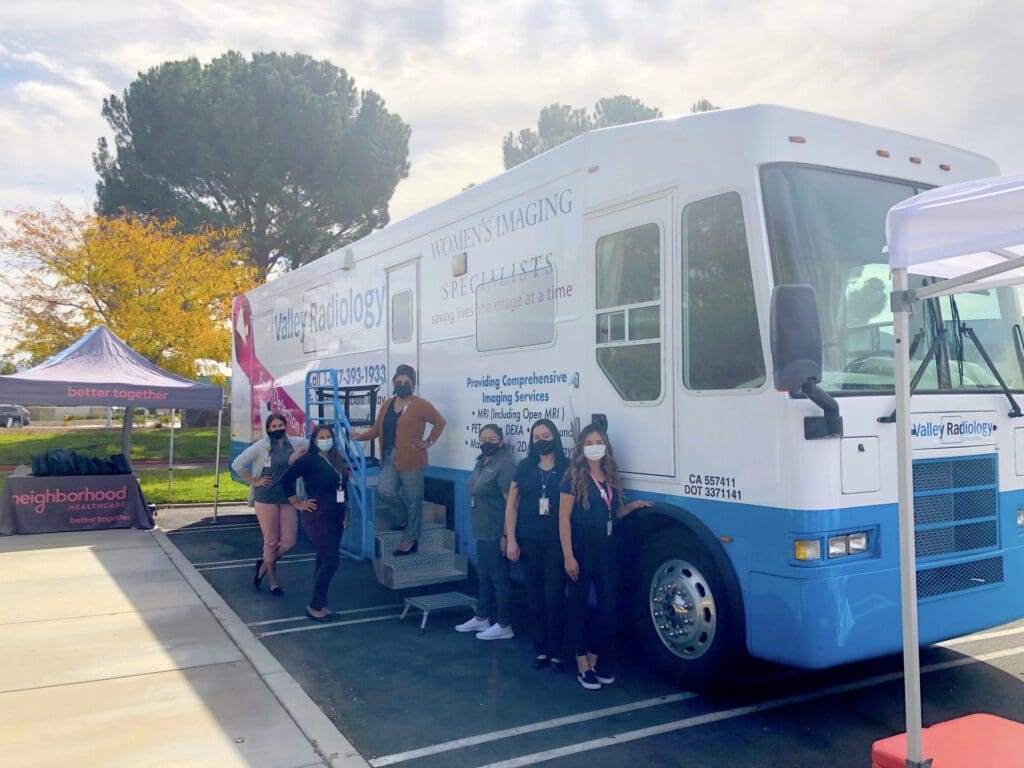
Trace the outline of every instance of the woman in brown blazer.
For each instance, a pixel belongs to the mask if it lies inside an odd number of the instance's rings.
[[[428,465],[427,449],[435,444],[447,423],[429,401],[413,394],[416,381],[416,372],[410,365],[400,364],[393,378],[394,396],[384,403],[372,427],[365,432],[352,434],[352,440],[361,441],[379,438],[382,461],[377,490],[379,499],[394,512],[397,530],[405,529],[405,535],[398,549],[393,552],[396,557],[417,552],[422,519],[424,471]],[[424,439],[427,423],[432,427],[429,436]]]

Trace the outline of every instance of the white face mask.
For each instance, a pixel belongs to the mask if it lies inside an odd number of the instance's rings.
[[[603,444],[592,444],[583,446],[583,453],[586,459],[593,461],[598,461],[606,455],[606,446]]]
[[[320,450],[325,452],[330,450],[333,446],[333,439],[327,438],[329,439],[317,439],[317,446]]]

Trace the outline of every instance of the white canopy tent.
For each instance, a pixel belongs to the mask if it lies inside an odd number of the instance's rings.
[[[920,678],[911,432],[909,349],[909,317],[915,303],[928,298],[994,286],[1024,283],[1024,175],[984,179],[934,189],[897,204],[888,213],[886,225],[890,267],[893,278],[895,377],[903,635],[908,767],[923,768],[929,764],[922,755]],[[943,280],[914,291],[908,290],[908,273],[939,277]]]

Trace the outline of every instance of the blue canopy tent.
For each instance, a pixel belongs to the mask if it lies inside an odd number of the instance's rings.
[[[26,371],[0,377],[0,401],[29,405],[88,405],[156,408],[192,408],[218,411],[217,445],[216,449],[214,515],[216,520],[219,493],[220,445],[223,420],[224,395],[221,387],[201,383],[164,371],[133,350],[106,327],[99,326],[65,349],[42,363]],[[126,418],[126,429],[131,422]]]

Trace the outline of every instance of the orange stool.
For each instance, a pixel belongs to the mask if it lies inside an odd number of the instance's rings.
[[[1024,724],[985,714],[973,714],[922,729],[923,756],[933,758],[932,768],[1009,768],[1013,766],[1024,766]],[[872,768],[904,768],[906,756],[906,733],[875,741],[872,747]]]

